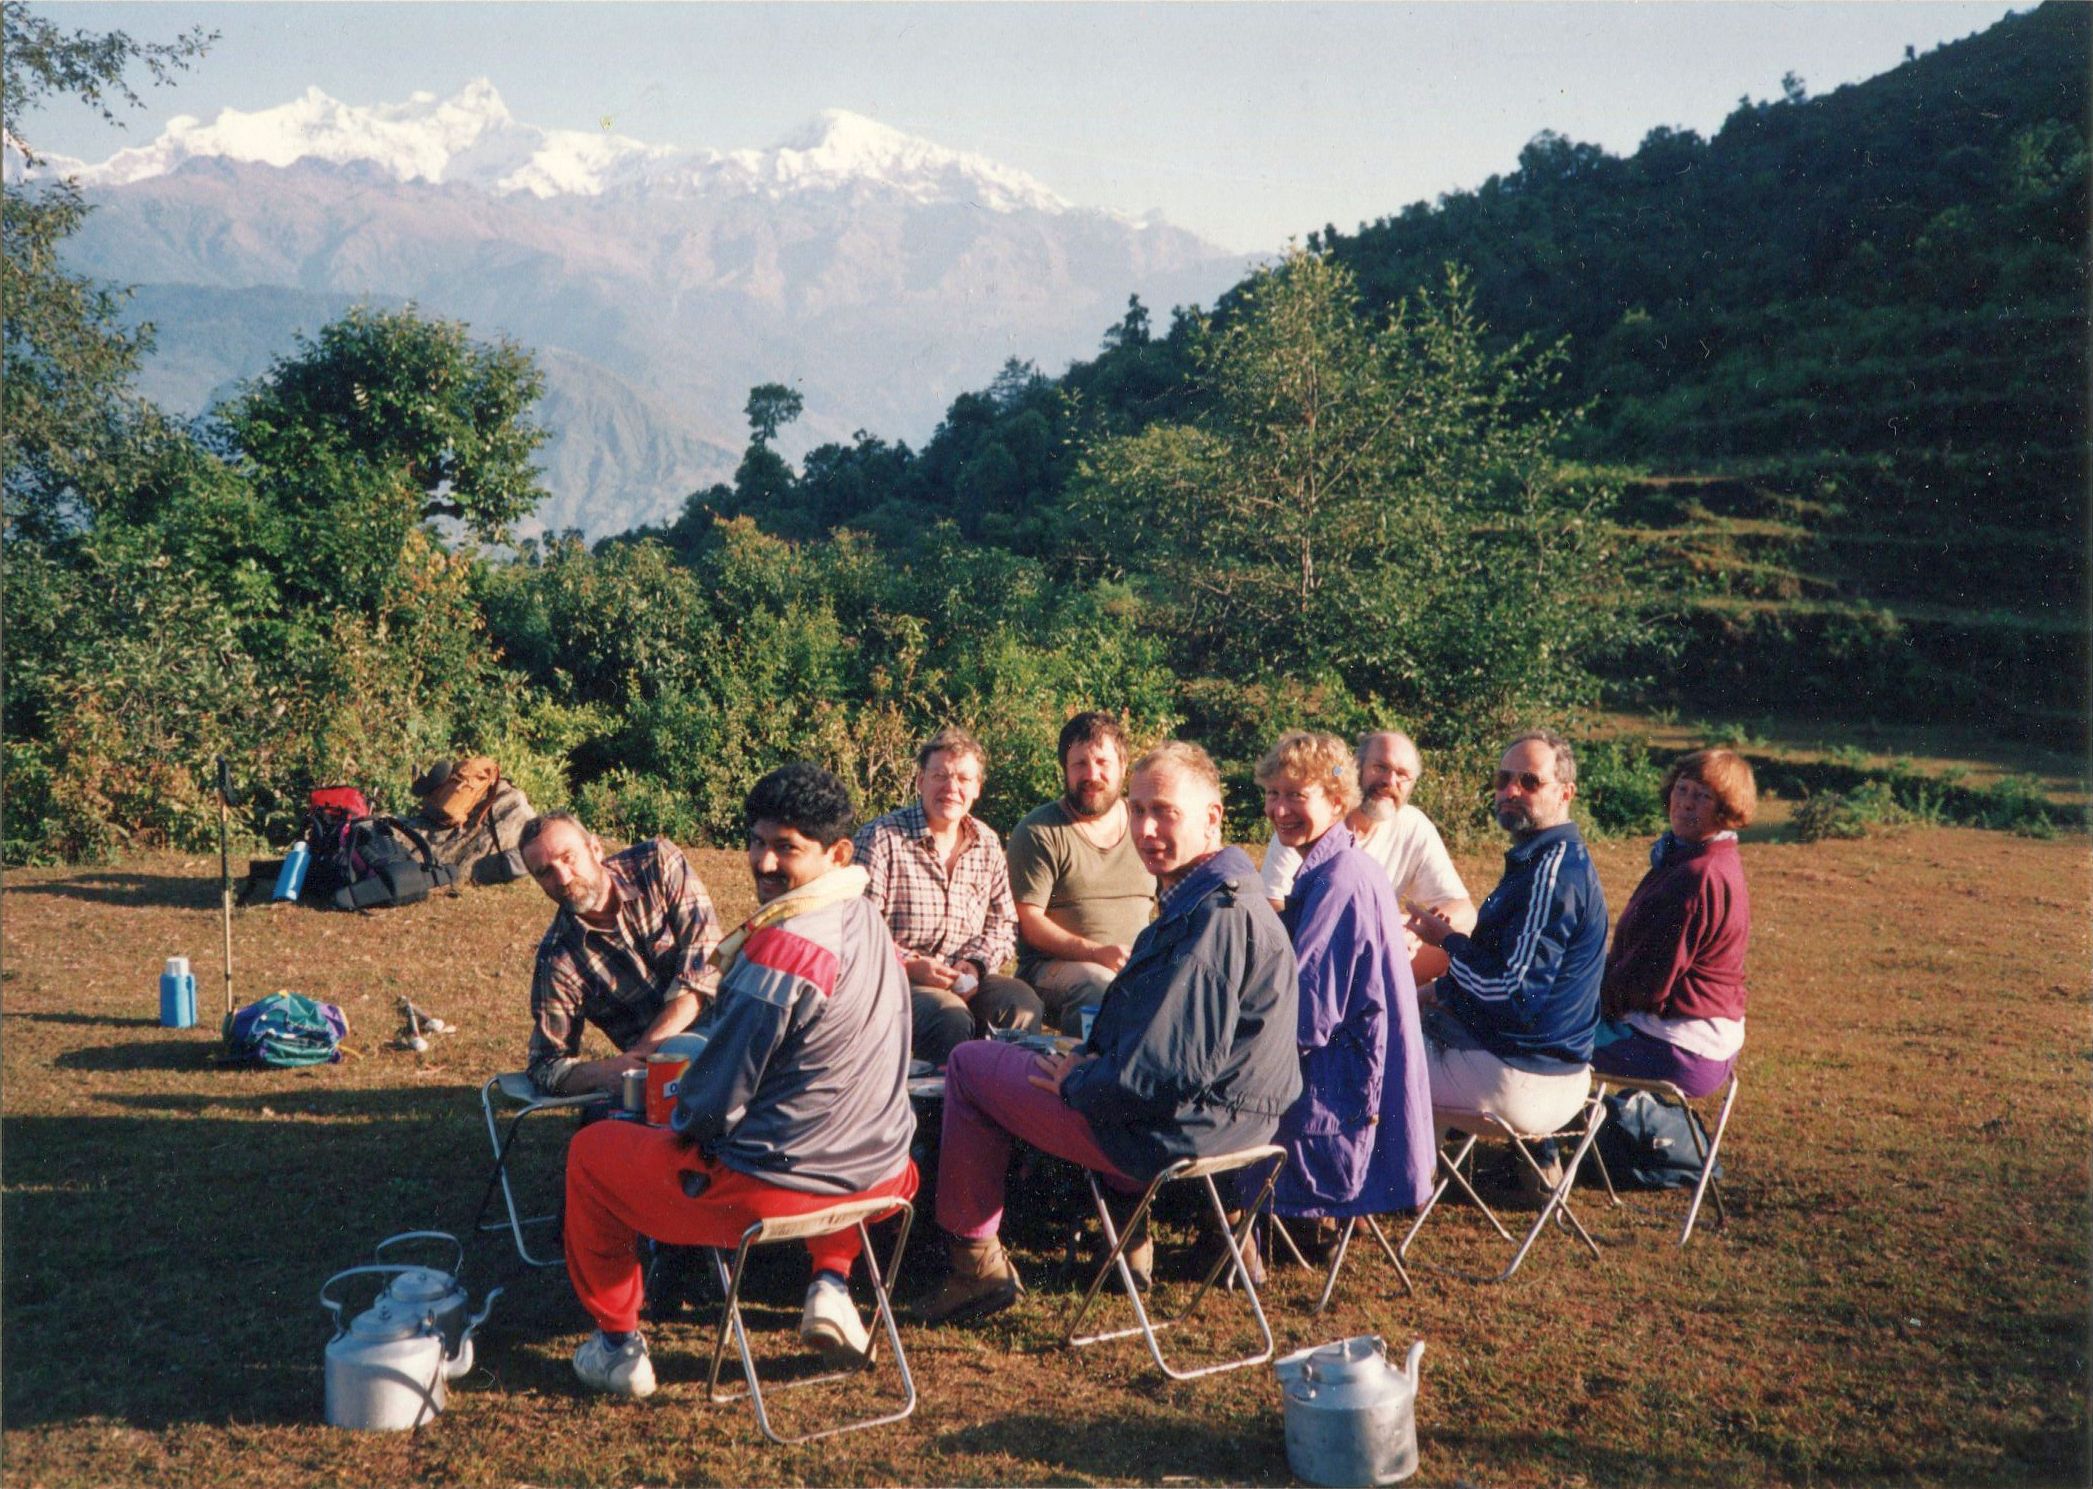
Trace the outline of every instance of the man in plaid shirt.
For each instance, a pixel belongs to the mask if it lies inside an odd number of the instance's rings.
[[[639,1067],[662,1040],[687,1028],[714,994],[719,975],[707,961],[723,934],[714,906],[680,849],[663,839],[651,840],[606,857],[600,841],[569,813],[555,812],[530,820],[519,835],[524,866],[559,908],[538,949],[531,993],[533,1026],[527,1068],[539,1090],[564,1094],[616,1087],[624,1070]],[[596,1024],[621,1054],[587,1062],[579,1058],[583,1024]]]
[[[913,1054],[941,1067],[955,1045],[991,1027],[1038,1028],[1044,1008],[1029,984],[999,972],[1016,951],[1016,916],[1004,854],[998,834],[970,814],[985,778],[986,752],[965,730],[946,727],[919,748],[918,802],[867,823],[855,837],[855,857],[871,876],[867,895],[882,913],[901,952],[912,985]]]

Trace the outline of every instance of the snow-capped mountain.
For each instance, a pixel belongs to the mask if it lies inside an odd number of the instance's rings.
[[[287,167],[303,161],[372,165],[394,181],[468,185],[497,194],[524,191],[541,198],[638,188],[706,193],[756,191],[771,193],[861,185],[885,185],[921,202],[966,201],[998,211],[1066,212],[1071,205],[1029,176],[979,156],[946,149],[845,110],[827,110],[772,150],[684,150],[649,144],[610,132],[541,128],[514,120],[492,82],[481,77],[446,99],[420,91],[401,104],[350,105],[313,88],[291,103],[251,113],[227,107],[209,124],[187,115],[172,118],[151,145],[124,150],[97,165],[54,157],[51,168],[93,187],[120,186],[167,174],[191,159],[214,159]]]
[[[75,270],[137,287],[160,339],[144,388],[173,408],[195,411],[359,299],[415,305],[537,350],[550,386],[538,416],[552,429],[543,524],[600,534],[676,514],[689,490],[730,473],[747,436],[740,410],[748,387],[773,380],[797,385],[807,406],[787,453],[861,430],[920,443],[958,392],[985,386],[1010,356],[1052,371],[1094,349],[1133,293],[1154,307],[1206,301],[1240,277],[1245,262],[1165,223],[1075,206],[1024,173],[839,110],[825,112],[771,148],[716,150],[650,144],[605,130],[546,129],[515,119],[485,79],[446,98],[420,92],[401,103],[347,104],[314,89],[276,108],[171,119],[153,142],[93,164],[46,157],[37,173],[74,175],[97,208],[67,248]]]

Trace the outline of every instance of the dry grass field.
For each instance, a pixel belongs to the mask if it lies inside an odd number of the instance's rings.
[[[1288,1483],[1278,1397],[1268,1369],[1168,1386],[1134,1343],[1069,1354],[1054,1346],[1072,1286],[1042,1243],[1019,1252],[1034,1293],[987,1328],[907,1331],[923,1403],[909,1422],[789,1451],[762,1445],[746,1407],[703,1404],[708,1314],[649,1329],[665,1388],[644,1405],[583,1398],[566,1362],[586,1323],[559,1272],[523,1272],[492,1239],[473,1248],[469,1281],[509,1285],[448,1414],[411,1435],[351,1435],[321,1425],[322,1280],[395,1230],[466,1226],[487,1170],[475,1092],[486,1074],[521,1062],[528,965],[547,907],[527,882],[364,918],[265,907],[237,911],[233,932],[239,1000],[287,986],[343,1005],[358,1054],[339,1067],[259,1074],[215,1065],[215,1025],[173,1032],[155,1025],[154,976],[168,953],[192,957],[207,1011],[221,1000],[216,860],[166,857],[8,875],[0,934],[4,1043],[4,1482],[9,1485],[637,1484]],[[1354,1257],[1331,1315],[1315,1318],[1306,1274],[1281,1269],[1267,1298],[1283,1349],[1362,1332],[1425,1340],[1421,1484],[2085,1483],[2088,1467],[2089,856],[2086,843],[1937,828],[1851,843],[1747,843],[1755,909],[1753,1030],[1727,1156],[1730,1223],[1674,1248],[1682,1198],[1639,1194],[1612,1213],[1595,1191],[1579,1200],[1604,1260],[1546,1237],[1518,1279],[1497,1289],[1421,1274],[1417,1297],[1400,1297],[1376,1258]],[[796,1261],[760,1277],[762,1342],[785,1349],[801,1282]],[[400,992],[461,1027],[421,1057],[391,1046]],[[731,923],[753,901],[737,855],[692,855]],[[1419,1257],[1481,1260],[1474,1214],[1435,1217]],[[1597,855],[1616,911],[1640,873],[1644,845],[1618,842]],[[926,1224],[902,1291],[922,1286],[936,1243]],[[1495,863],[1469,859],[1470,884],[1493,883]]]

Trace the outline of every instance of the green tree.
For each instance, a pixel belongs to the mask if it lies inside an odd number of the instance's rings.
[[[755,443],[766,446],[775,438],[780,428],[796,419],[804,409],[803,398],[797,391],[777,383],[765,383],[751,389],[745,408]]]
[[[1297,252],[1239,288],[1226,324],[1206,330],[1192,353],[1202,402],[1194,417],[1098,444],[1085,457],[1076,499],[1168,635],[1187,673],[1332,686],[1315,706],[1328,718],[1343,715],[1346,698],[1378,698],[1444,738],[1483,736],[1524,710],[1561,709],[1591,696],[1596,662],[1636,620],[1620,592],[1608,490],[1573,481],[1554,458],[1564,420],[1544,410],[1555,354],[1488,350],[1460,276],[1406,304],[1381,328],[1361,317],[1351,274],[1327,256]]]
[[[415,524],[436,517],[455,518],[482,539],[499,540],[510,524],[529,514],[544,496],[532,458],[548,435],[527,417],[544,384],[530,355],[507,341],[476,342],[462,323],[425,318],[411,309],[385,312],[359,307],[327,326],[245,389],[219,416],[230,442],[266,479],[287,483],[298,504],[318,508],[342,502],[379,507],[392,525]]]
[[[80,526],[98,502],[140,463],[165,450],[164,443],[141,451],[133,441],[141,425],[158,423],[130,389],[150,332],[123,327],[121,293],[62,271],[59,248],[89,210],[71,181],[23,179],[0,188],[0,350],[7,372],[0,384],[0,473],[9,535],[56,534]],[[31,168],[41,163],[26,126],[29,115],[53,97],[74,97],[114,121],[116,104],[140,105],[127,76],[140,66],[163,84],[201,55],[214,36],[196,28],[170,43],[139,42],[123,32],[67,32],[11,0],[0,9],[0,117],[8,143]]]

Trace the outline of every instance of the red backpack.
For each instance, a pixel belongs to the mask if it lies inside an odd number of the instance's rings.
[[[313,789],[308,796],[308,813],[304,836],[315,864],[331,859],[345,846],[350,823],[372,814],[367,798],[358,788],[346,785],[332,785]]]

